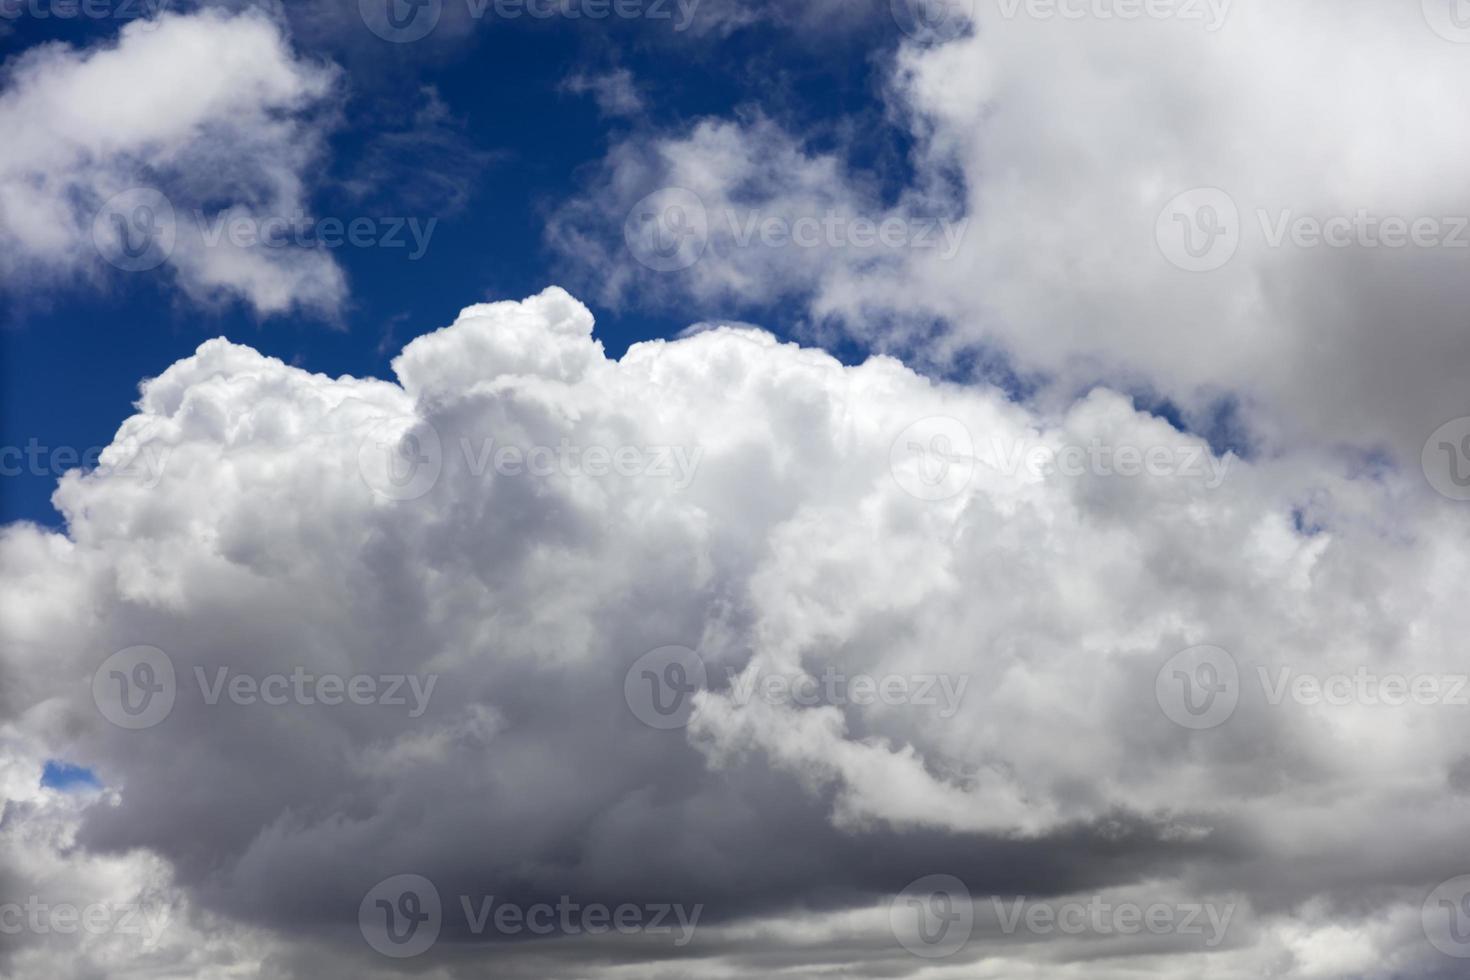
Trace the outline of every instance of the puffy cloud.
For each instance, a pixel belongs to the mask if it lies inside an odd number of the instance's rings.
[[[1350,1],[1117,4],[984,0],[946,7],[974,11],[972,29],[906,37],[889,69],[889,119],[915,149],[896,204],[865,186],[864,172],[766,121],[703,120],[686,130],[649,134],[613,148],[590,202],[568,206],[551,242],[581,261],[603,244],[608,294],[637,286],[647,295],[721,301],[732,316],[786,297],[804,299],[808,316],[886,345],[942,319],[950,329],[933,354],[973,344],[1053,383],[1066,396],[1097,381],[1169,397],[1201,420],[1225,397],[1240,405],[1252,440],[1267,446],[1342,444],[1381,450],[1412,464],[1430,431],[1463,409],[1458,368],[1470,351],[1463,326],[1470,205],[1461,177],[1470,158],[1466,103],[1443,95],[1464,87],[1470,67],[1448,1],[1399,6]],[[949,218],[960,232],[952,248],[725,246],[712,228],[697,264],[678,272],[644,273],[614,226],[642,195],[665,183],[693,190],[716,212],[732,201],[744,212],[790,220],[834,210],[846,219]],[[932,14],[940,5],[899,4],[894,11]]]
[[[336,72],[329,66],[296,55],[278,23],[256,10],[232,15],[208,11],[129,22],[112,42],[82,49],[56,44],[34,47],[6,63],[0,94],[0,127],[7,135],[7,150],[0,162],[0,242],[5,246],[0,275],[12,287],[44,277],[118,275],[107,263],[132,273],[166,267],[177,286],[196,302],[242,299],[263,315],[299,308],[333,314],[347,292],[341,270],[326,250],[294,247],[283,237],[280,247],[265,247],[220,231],[229,220],[269,232],[269,220],[300,225],[307,219],[307,172],[319,153],[323,110],[329,110]]]
[[[1419,909],[1463,837],[1464,711],[1450,704],[1312,703],[1279,678],[1460,674],[1467,521],[1449,502],[1394,474],[1339,471],[1327,456],[1226,459],[1106,388],[1046,415],[991,388],[936,383],[883,356],[853,367],[750,328],[714,327],[605,356],[586,308],[558,288],[521,302],[480,304],[403,349],[392,381],[314,375],[220,338],[148,381],[97,471],[65,475],[55,495],[66,533],[13,524],[0,535],[0,771],[6,798],[0,845],[52,869],[11,872],[6,894],[173,895],[184,929],[216,937],[174,972],[208,977],[223,962],[277,976],[481,976],[765,976],[778,967],[879,976],[918,971],[888,902],[926,874],[955,875],[974,899],[973,939],[933,967],[936,976],[1445,977],[1456,963],[1427,943]],[[693,937],[558,935],[527,943],[475,929],[478,901],[700,906]],[[1232,923],[1220,936],[1019,929],[1009,917],[1017,896],[1029,902],[1231,907]],[[382,879],[422,874],[444,902],[438,943],[412,960],[378,956],[359,934],[359,906]],[[80,976],[97,951],[27,934],[6,968]],[[48,757],[91,767],[106,789],[83,800],[33,788]],[[120,714],[117,680],[158,686],[167,665],[177,684],[162,717]],[[108,948],[109,968],[155,975],[151,950]],[[1218,689],[1219,702],[1185,700],[1174,671]],[[702,670],[706,689],[665,709]]]

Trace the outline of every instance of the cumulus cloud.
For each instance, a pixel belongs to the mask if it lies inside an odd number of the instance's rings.
[[[129,22],[113,41],[82,49],[59,44],[37,46],[6,62],[0,94],[0,127],[8,136],[0,163],[0,278],[11,290],[52,278],[165,272],[192,301],[211,303],[238,298],[263,315],[301,309],[332,315],[346,296],[345,277],[328,251],[293,246],[291,236],[275,235],[273,248],[220,230],[232,221],[255,228],[297,226],[308,220],[308,170],[319,155],[324,110],[329,109],[336,76],[331,66],[296,55],[278,23],[256,10],[233,14],[210,10]]]
[[[181,909],[181,930],[216,937],[175,974],[208,976],[215,959],[278,976],[718,976],[767,976],[776,968],[882,976],[918,969],[889,903],[924,875],[953,874],[972,896],[973,934],[934,975],[1138,977],[1447,977],[1454,962],[1427,943],[1419,909],[1463,839],[1464,708],[1277,698],[1279,676],[1460,672],[1467,523],[1449,502],[1399,475],[1341,470],[1329,456],[1226,457],[1104,387],[1051,414],[1013,402],[999,389],[936,383],[883,356],[852,367],[754,329],[720,326],[606,357],[585,306],[555,287],[523,302],[479,304],[402,350],[391,381],[315,375],[218,338],[149,380],[96,471],[68,473],[54,494],[66,531],[11,524],[0,535],[0,771],[6,799],[0,847],[37,852],[7,878],[7,893],[133,895],[149,887]],[[558,901],[700,908],[692,937],[555,934],[529,943],[474,928],[482,896],[523,906]],[[1218,936],[1017,930],[1009,917],[1016,901],[1230,906],[1232,924]],[[379,956],[360,933],[359,908],[381,880],[421,874],[444,900],[438,942],[410,960]],[[0,968],[80,977],[94,952],[27,934]],[[1228,714],[1204,718],[1172,698],[1174,671],[1212,683],[1234,675]],[[176,683],[161,718],[119,715],[112,681],[157,685],[165,662]],[[85,800],[33,788],[48,757],[91,767],[105,788]],[[360,703],[313,685],[268,704],[269,677],[369,678],[375,695]],[[151,950],[108,948],[108,962],[150,976]],[[679,718],[640,697],[689,693]],[[1227,674],[1200,674],[1202,645]],[[398,676],[403,701],[376,698]]]
[[[1430,431],[1463,408],[1458,369],[1466,354],[1464,261],[1470,245],[1470,202],[1460,177],[1470,159],[1465,102],[1442,95],[1463,88],[1470,70],[1450,3],[1387,5],[1368,2],[1061,4],[985,0],[946,8],[973,11],[972,24],[906,35],[887,71],[890,119],[915,146],[905,199],[897,209],[864,188],[861,172],[805,147],[800,137],[765,121],[711,120],[618,145],[606,160],[612,192],[599,185],[594,204],[569,207],[551,241],[581,261],[605,241],[608,291],[632,285],[652,296],[722,298],[735,316],[781,296],[803,299],[807,315],[882,344],[939,319],[948,325],[947,349],[973,344],[1005,354],[1020,371],[1050,380],[1067,396],[1099,380],[1129,389],[1151,389],[1202,418],[1224,398],[1239,403],[1259,445],[1350,444],[1412,462]],[[689,188],[718,209],[731,200],[752,213],[789,219],[797,214],[968,219],[955,249],[875,248],[722,247],[712,229],[697,265],[650,277],[616,234],[598,234],[595,216],[629,212],[638,196],[666,183]],[[898,22],[914,33],[915,4],[894,4]]]

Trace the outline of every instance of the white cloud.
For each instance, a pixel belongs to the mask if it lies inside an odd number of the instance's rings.
[[[205,12],[129,22],[114,41],[81,50],[58,43],[36,47],[7,62],[0,97],[0,129],[6,133],[6,151],[0,158],[0,239],[5,251],[0,277],[13,288],[47,277],[119,275],[106,261],[133,272],[164,269],[190,298],[203,303],[238,297],[263,315],[299,308],[332,315],[346,295],[345,276],[326,250],[243,246],[211,237],[209,221],[224,201],[232,214],[258,225],[270,218],[300,221],[307,211],[307,172],[320,151],[318,111],[327,105],[334,86],[333,68],[295,55],[280,27],[264,14]]]
[[[1461,177],[1470,161],[1466,102],[1445,96],[1470,82],[1464,46],[1447,40],[1448,5],[1321,1],[1143,5],[979,0],[973,31],[942,44],[906,42],[890,66],[888,116],[915,145],[911,183],[894,204],[876,194],[840,151],[816,152],[801,136],[764,120],[701,120],[687,129],[637,136],[615,147],[587,200],[567,205],[548,236],[555,247],[594,270],[606,298],[690,298],[738,316],[793,299],[809,317],[884,345],[909,340],[942,317],[950,331],[926,356],[974,342],[1051,381],[1064,398],[1094,382],[1154,390],[1201,418],[1222,398],[1235,399],[1260,444],[1380,447],[1412,466],[1428,433],[1464,410],[1459,366],[1470,352],[1463,316],[1470,237],[1470,200]],[[647,273],[623,243],[620,223],[638,198],[665,184],[693,189],[709,207],[783,218],[837,213],[873,219],[949,218],[956,228],[955,248],[732,247],[711,227],[708,247],[683,271]],[[1238,246],[1227,263],[1208,272],[1186,271],[1170,260],[1184,227],[1164,210],[1172,198],[1196,188],[1218,188],[1240,215],[1218,212]],[[1322,226],[1346,247],[1275,241],[1301,219]]]
[[[618,68],[601,74],[575,73],[563,81],[562,88],[574,94],[590,94],[601,113],[609,117],[636,116],[644,110],[644,103],[631,72],[625,68]]]
[[[93,767],[115,800],[37,819],[37,826],[75,825],[74,862],[152,852],[191,908],[241,929],[245,952],[284,976],[392,973],[356,936],[357,903],[377,880],[409,871],[433,878],[453,910],[457,894],[703,903],[706,918],[669,975],[765,976],[770,962],[880,976],[916,967],[888,930],[884,902],[912,879],[941,870],[963,876],[973,894],[1124,895],[1240,901],[1250,920],[1214,950],[1141,935],[1126,948],[1071,936],[1010,937],[990,976],[1376,977],[1449,968],[1419,931],[1417,908],[1463,837],[1463,799],[1449,792],[1468,724],[1459,707],[1271,704],[1256,672],[1460,672],[1467,525],[1462,513],[1415,481],[1345,474],[1311,453],[1228,466],[1214,487],[1209,472],[1114,476],[1090,463],[1074,474],[1007,465],[1013,448],[1156,447],[1214,462],[1203,444],[1102,388],[1052,416],[1014,404],[996,389],[932,383],[887,357],[852,366],[749,329],[714,328],[605,357],[583,305],[554,288],[524,302],[473,305],[452,326],[414,340],[394,362],[396,382],[316,376],[219,339],[147,382],[101,473],[66,475],[55,496],[67,533],[13,524],[0,537],[2,771],[23,773],[54,757]],[[208,704],[194,680],[224,667],[238,674],[436,675],[440,679],[422,718],[388,705]],[[560,940],[486,952],[450,920],[426,966],[472,976],[489,954],[508,975],[617,974],[608,957],[650,964],[671,952],[651,937]],[[819,707],[735,695],[750,677],[821,674],[968,678],[957,712],[856,698]],[[180,685],[171,714],[151,729],[122,731],[93,705],[91,676],[109,654],[141,643],[167,652]],[[1232,653],[1242,676],[1234,716],[1208,731],[1179,727],[1156,699],[1156,677],[1176,651],[1212,643]],[[711,679],[687,730],[654,731],[628,710],[623,675],[646,652],[672,643],[699,650]],[[689,486],[649,470],[589,476],[587,461],[538,476],[504,471],[485,451],[513,447],[699,450]],[[432,462],[391,487],[371,457],[401,452]],[[142,442],[164,466],[152,487],[122,466]],[[416,443],[394,443],[379,423],[417,419]],[[975,944],[950,969],[976,976]],[[1321,531],[1299,530],[1292,512],[1305,506]]]

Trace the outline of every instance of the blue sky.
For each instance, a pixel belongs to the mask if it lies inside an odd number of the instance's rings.
[[[137,385],[213,336],[224,336],[315,372],[391,376],[388,361],[411,337],[449,324],[461,307],[480,300],[519,298],[578,274],[575,265],[547,250],[543,238],[544,217],[560,200],[589,189],[610,140],[637,130],[674,130],[702,117],[758,110],[809,132],[813,148],[831,148],[837,132],[852,164],[894,188],[903,184],[908,136],[881,117],[879,55],[896,47],[900,34],[880,6],[856,9],[848,27],[819,34],[797,24],[757,20],[722,37],[676,36],[668,23],[610,20],[592,27],[556,17],[544,22],[485,19],[447,40],[445,26],[422,42],[396,46],[374,36],[355,20],[316,33],[289,4],[297,23],[297,51],[344,65],[346,93],[327,162],[308,200],[315,216],[412,216],[437,219],[423,257],[410,262],[408,249],[336,248],[351,291],[339,317],[326,318],[298,310],[260,317],[243,301],[204,305],[182,300],[162,270],[108,275],[102,287],[78,281],[47,290],[2,292],[0,446],[72,447],[80,454],[108,443],[137,395]],[[670,336],[696,320],[724,318],[758,322],[779,334],[793,334],[799,314],[767,303],[733,301],[686,312],[661,302],[599,306],[591,297],[599,337],[614,357],[636,340]],[[0,58],[46,42],[90,46],[117,34],[118,20],[21,18],[0,42]],[[65,460],[0,480],[0,520],[61,521],[48,501]],[[607,118],[590,97],[567,89],[568,77],[617,70],[631,71],[647,109],[636,120]],[[445,108],[444,140],[428,139],[408,125],[431,91]],[[365,160],[387,162],[374,175],[379,185],[363,200],[344,191]],[[830,344],[845,361],[860,356],[862,348],[840,338]],[[371,148],[404,133],[386,157],[368,157]]]

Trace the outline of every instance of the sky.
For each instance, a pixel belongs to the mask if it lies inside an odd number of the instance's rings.
[[[0,978],[764,977],[1427,980],[1462,976],[1470,953],[1470,680],[1463,645],[1470,508],[1470,187],[1470,9],[1455,0],[228,0],[0,0]]]

